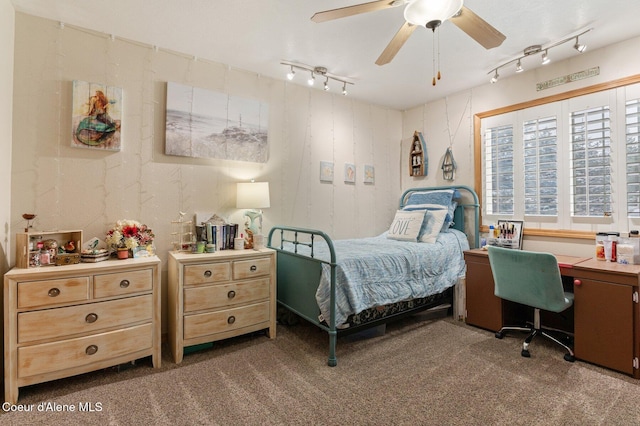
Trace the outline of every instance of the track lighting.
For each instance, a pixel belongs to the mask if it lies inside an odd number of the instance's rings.
[[[286,74],[288,80],[293,80],[293,79],[295,76],[295,71],[291,65],[290,72]]]
[[[521,62],[519,59],[516,65],[516,73],[518,73],[524,71],[523,66],[522,68]]]
[[[550,63],[550,60],[548,56],[548,50],[545,50],[542,55],[542,65],[546,65],[546,64]]]
[[[523,71],[521,60],[529,56],[542,52],[542,66],[550,63],[548,52],[550,49],[568,42],[575,40],[574,49],[581,53],[586,50],[586,45],[579,43],[579,37],[587,33],[593,29],[589,28],[576,35],[574,35],[544,47],[540,45],[533,45],[528,47],[523,50],[523,54],[517,57],[499,65],[491,70],[488,74],[494,74],[489,81],[494,84],[498,78],[498,70],[512,63],[516,63],[516,67],[515,71],[518,73]]]
[[[329,81],[331,79],[343,84],[342,89],[342,94],[346,96],[347,94],[346,84],[354,84],[350,79],[332,74],[328,72],[327,68],[319,66],[311,66],[299,63],[285,61],[281,61],[281,64],[289,67],[289,71],[286,75],[287,79],[291,81],[295,78],[296,69],[302,70],[310,72],[310,76],[306,83],[310,86],[314,86],[316,74],[317,75],[325,78],[323,88],[326,92],[330,90]]]

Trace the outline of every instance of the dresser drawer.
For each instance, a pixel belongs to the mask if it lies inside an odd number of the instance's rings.
[[[38,345],[18,348],[18,377],[22,378],[87,365],[151,348],[153,343],[152,332],[153,325],[149,323],[129,328],[83,337]]]
[[[139,270],[106,274],[102,275],[94,275],[94,285],[93,283],[94,298],[103,298],[152,290],[153,276],[151,269]]]
[[[220,308],[233,305],[249,303],[264,300],[269,298],[270,290],[270,280],[267,276],[267,278],[216,285],[188,288],[184,290],[184,312],[190,312],[207,309]]]
[[[95,303],[37,311],[18,313],[18,342],[23,343],[46,339],[53,339],[81,333],[90,333],[109,327],[120,327],[143,321],[152,321],[153,300],[151,295],[140,296]]]
[[[229,262],[220,262],[218,263],[213,263],[193,265],[188,265],[184,266],[184,285],[192,285],[206,283],[210,283],[227,281],[231,279],[231,266]]]
[[[19,282],[17,285],[17,304],[18,308],[27,308],[82,301],[89,299],[89,277],[74,277],[62,279],[41,281],[31,281]]]
[[[184,316],[184,338],[188,339],[230,331],[269,321],[270,317],[269,313],[270,301],[263,302],[250,305],[202,314],[188,315]]]
[[[265,257],[248,260],[236,261],[233,262],[233,279],[236,280],[269,275],[271,271],[270,269],[271,263],[271,257]]]

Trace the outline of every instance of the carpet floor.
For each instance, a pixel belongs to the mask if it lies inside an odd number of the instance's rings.
[[[509,336],[502,340],[495,339],[493,333],[468,326],[449,317],[439,318],[418,315],[386,326],[386,332],[339,338],[337,347],[338,367],[327,367],[328,335],[306,323],[290,326],[278,326],[276,339],[272,340],[258,333],[214,343],[212,348],[186,355],[182,364],[174,365],[165,347],[162,369],[152,369],[149,359],[139,360],[133,368],[113,368],[20,389],[19,404],[34,411],[0,413],[0,423],[22,425],[384,425],[633,425],[640,425],[639,380],[582,362],[569,363],[563,360],[563,351],[542,340],[534,340],[530,348],[532,356],[529,360],[520,356],[521,335]],[[53,411],[56,406],[66,411]]]

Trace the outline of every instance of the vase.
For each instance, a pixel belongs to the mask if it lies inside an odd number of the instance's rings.
[[[129,249],[127,248],[118,248],[117,251],[117,255],[118,259],[125,259],[129,258]]]

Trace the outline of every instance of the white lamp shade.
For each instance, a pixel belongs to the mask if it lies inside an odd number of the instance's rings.
[[[258,209],[263,208],[270,208],[269,186],[269,182],[252,182],[250,183],[237,183],[237,193],[236,208]]]

